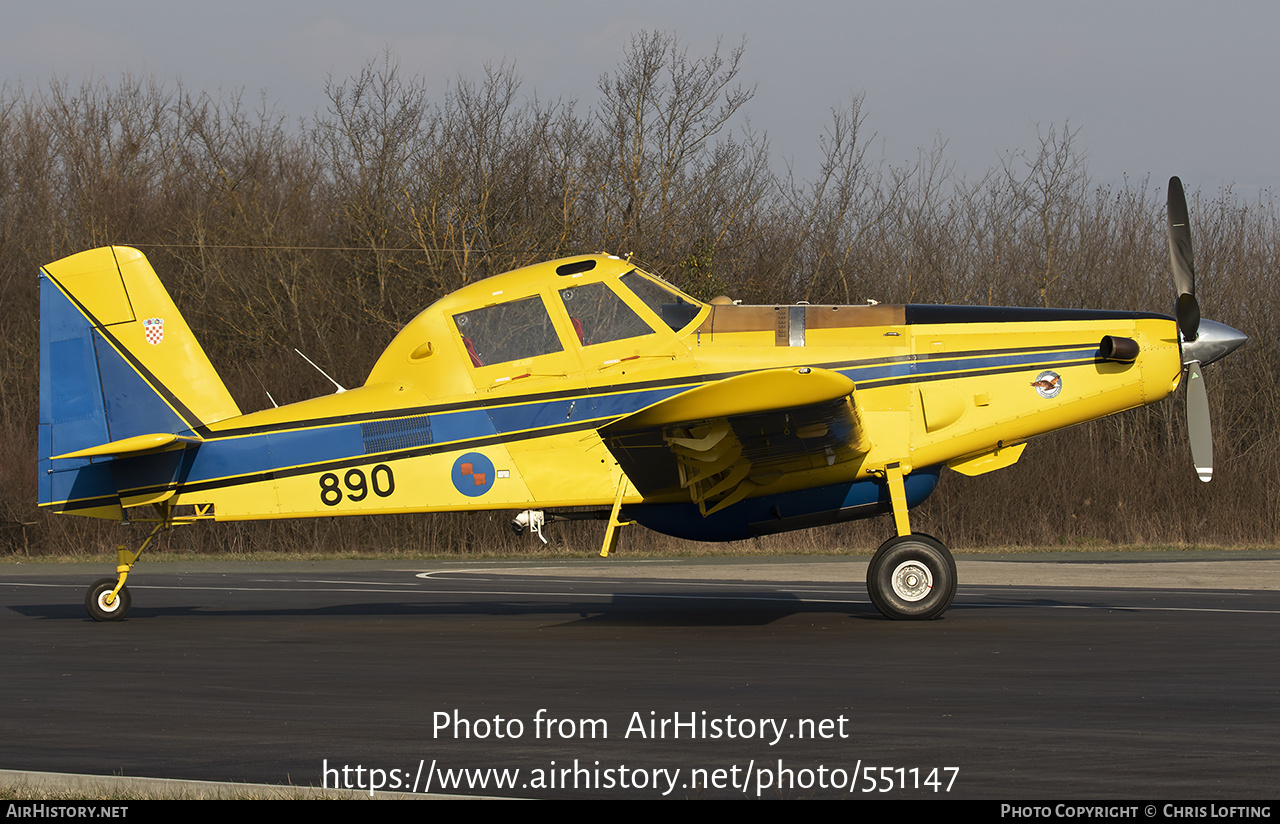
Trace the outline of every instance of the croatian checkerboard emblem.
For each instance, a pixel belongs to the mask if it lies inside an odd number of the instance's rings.
[[[455,461],[451,474],[451,480],[458,491],[469,497],[479,497],[492,488],[495,478],[495,469],[493,463],[481,453],[471,452],[463,455]]]
[[[143,321],[144,329],[144,335],[147,342],[152,345],[156,345],[162,342],[164,335],[164,320],[161,318],[148,318]]]

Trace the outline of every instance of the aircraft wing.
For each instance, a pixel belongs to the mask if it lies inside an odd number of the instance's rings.
[[[852,396],[853,381],[834,371],[812,368],[766,370],[723,379],[658,402],[600,428],[599,434],[639,492],[650,497],[684,489],[705,517],[751,495],[758,489],[777,483],[784,475],[832,466],[865,454],[871,447]]]

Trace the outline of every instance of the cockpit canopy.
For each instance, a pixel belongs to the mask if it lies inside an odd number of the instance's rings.
[[[427,390],[418,377],[425,378],[435,390],[443,389],[442,382],[455,391],[468,391],[457,374],[443,375],[448,361],[454,361],[451,372],[471,373],[466,385],[479,386],[500,378],[482,379],[477,371],[504,364],[523,364],[541,358],[548,369],[524,371],[565,371],[564,359],[592,361],[594,348],[636,338],[638,347],[653,345],[655,335],[671,339],[694,323],[706,306],[663,281],[641,271],[625,261],[611,256],[592,256],[550,262],[520,269],[471,284],[443,298],[407,324],[370,374],[369,383],[410,378],[403,365],[406,354],[411,363],[433,367],[429,378],[413,370],[414,383]]]
[[[678,331],[693,320],[702,306],[673,288],[632,269],[616,279],[574,282],[583,272],[581,265],[592,261],[579,261],[558,267],[569,271],[567,283],[556,284],[553,293],[568,317],[578,346],[585,347],[652,334],[662,326],[655,324],[655,318],[673,331]],[[534,295],[452,314],[452,319],[473,366],[480,367],[564,351],[542,296]],[[641,306],[648,308],[653,316],[644,319]]]

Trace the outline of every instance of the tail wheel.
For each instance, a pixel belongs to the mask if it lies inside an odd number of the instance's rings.
[[[87,590],[85,598],[85,606],[88,613],[95,621],[108,622],[123,620],[129,611],[131,604],[131,598],[127,587],[123,587],[109,605],[105,599],[115,588],[118,579],[114,577],[99,579]]]
[[[952,603],[956,593],[957,577],[954,559],[942,543],[927,535],[916,534],[896,537],[887,541],[879,548],[868,567],[867,586],[872,603],[883,616],[896,620],[927,620],[940,617]]]

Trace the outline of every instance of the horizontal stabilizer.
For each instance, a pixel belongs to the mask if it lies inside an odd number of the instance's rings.
[[[158,433],[154,434],[139,435],[59,455],[51,456],[51,460],[131,455],[164,448],[176,443],[187,445],[194,445],[202,442],[199,438],[180,436],[169,433]]]

